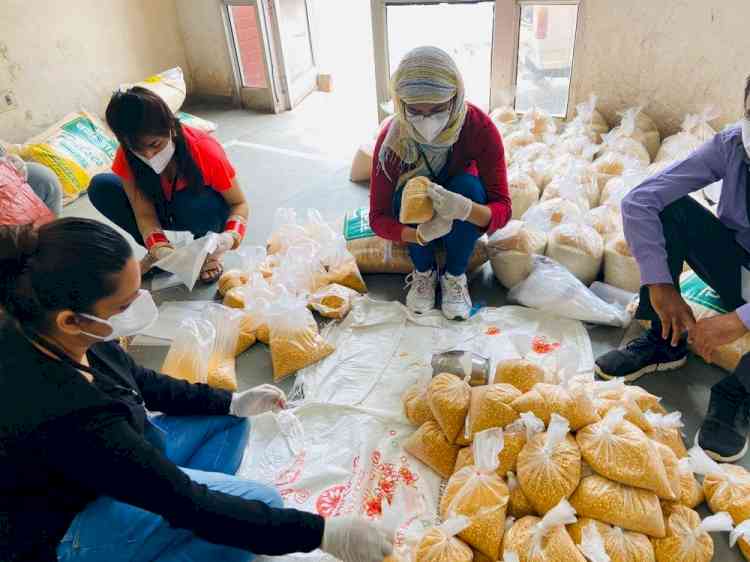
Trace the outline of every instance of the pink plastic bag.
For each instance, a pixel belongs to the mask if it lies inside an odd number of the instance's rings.
[[[21,173],[7,157],[0,157],[0,225],[12,225],[33,224],[36,228],[55,219],[54,215],[30,187]]]

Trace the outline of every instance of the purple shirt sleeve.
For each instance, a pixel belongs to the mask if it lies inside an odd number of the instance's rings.
[[[669,270],[663,230],[659,215],[665,207],[682,197],[707,186],[723,178],[727,167],[726,149],[719,134],[707,142],[686,159],[670,166],[658,174],[647,179],[628,194],[622,201],[622,213],[625,237],[641,269],[641,284],[674,283]],[[750,322],[750,309],[746,313]]]
[[[750,329],[750,303],[743,305],[736,309],[736,313],[739,317],[742,322],[749,331]]]

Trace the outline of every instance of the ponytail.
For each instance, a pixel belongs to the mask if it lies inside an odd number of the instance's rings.
[[[116,275],[121,272],[134,252],[125,238],[110,226],[94,220],[77,218],[63,218],[46,224],[36,229],[30,225],[14,226],[0,226],[0,309],[20,323],[42,332],[52,312],[69,309],[78,312],[91,313],[96,302],[113,294],[117,288]]]

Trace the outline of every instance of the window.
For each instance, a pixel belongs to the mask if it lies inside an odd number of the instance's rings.
[[[436,46],[448,52],[454,59],[464,79],[467,100],[485,109],[489,109],[492,44],[493,40],[494,0],[469,4],[386,4],[386,14],[388,41],[388,60],[391,74],[395,71],[403,56],[413,48],[426,45]]]
[[[240,66],[242,85],[249,88],[267,88],[267,80],[263,58],[262,37],[258,19],[257,6],[253,5],[230,5],[229,10],[232,32]]]
[[[536,106],[555,116],[564,117],[567,111],[578,11],[578,5],[542,3],[522,5],[521,9],[516,86],[516,111],[524,112]]]

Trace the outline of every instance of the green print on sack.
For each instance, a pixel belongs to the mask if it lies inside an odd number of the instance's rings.
[[[374,237],[375,235],[371,229],[369,223],[369,209],[366,207],[362,207],[354,211],[349,212],[345,215],[343,231],[343,235],[347,241]]]
[[[702,279],[692,272],[680,283],[681,287],[681,293],[687,302],[697,304],[720,314],[723,314],[727,312],[723,307],[719,296],[716,292],[704,283]]]

